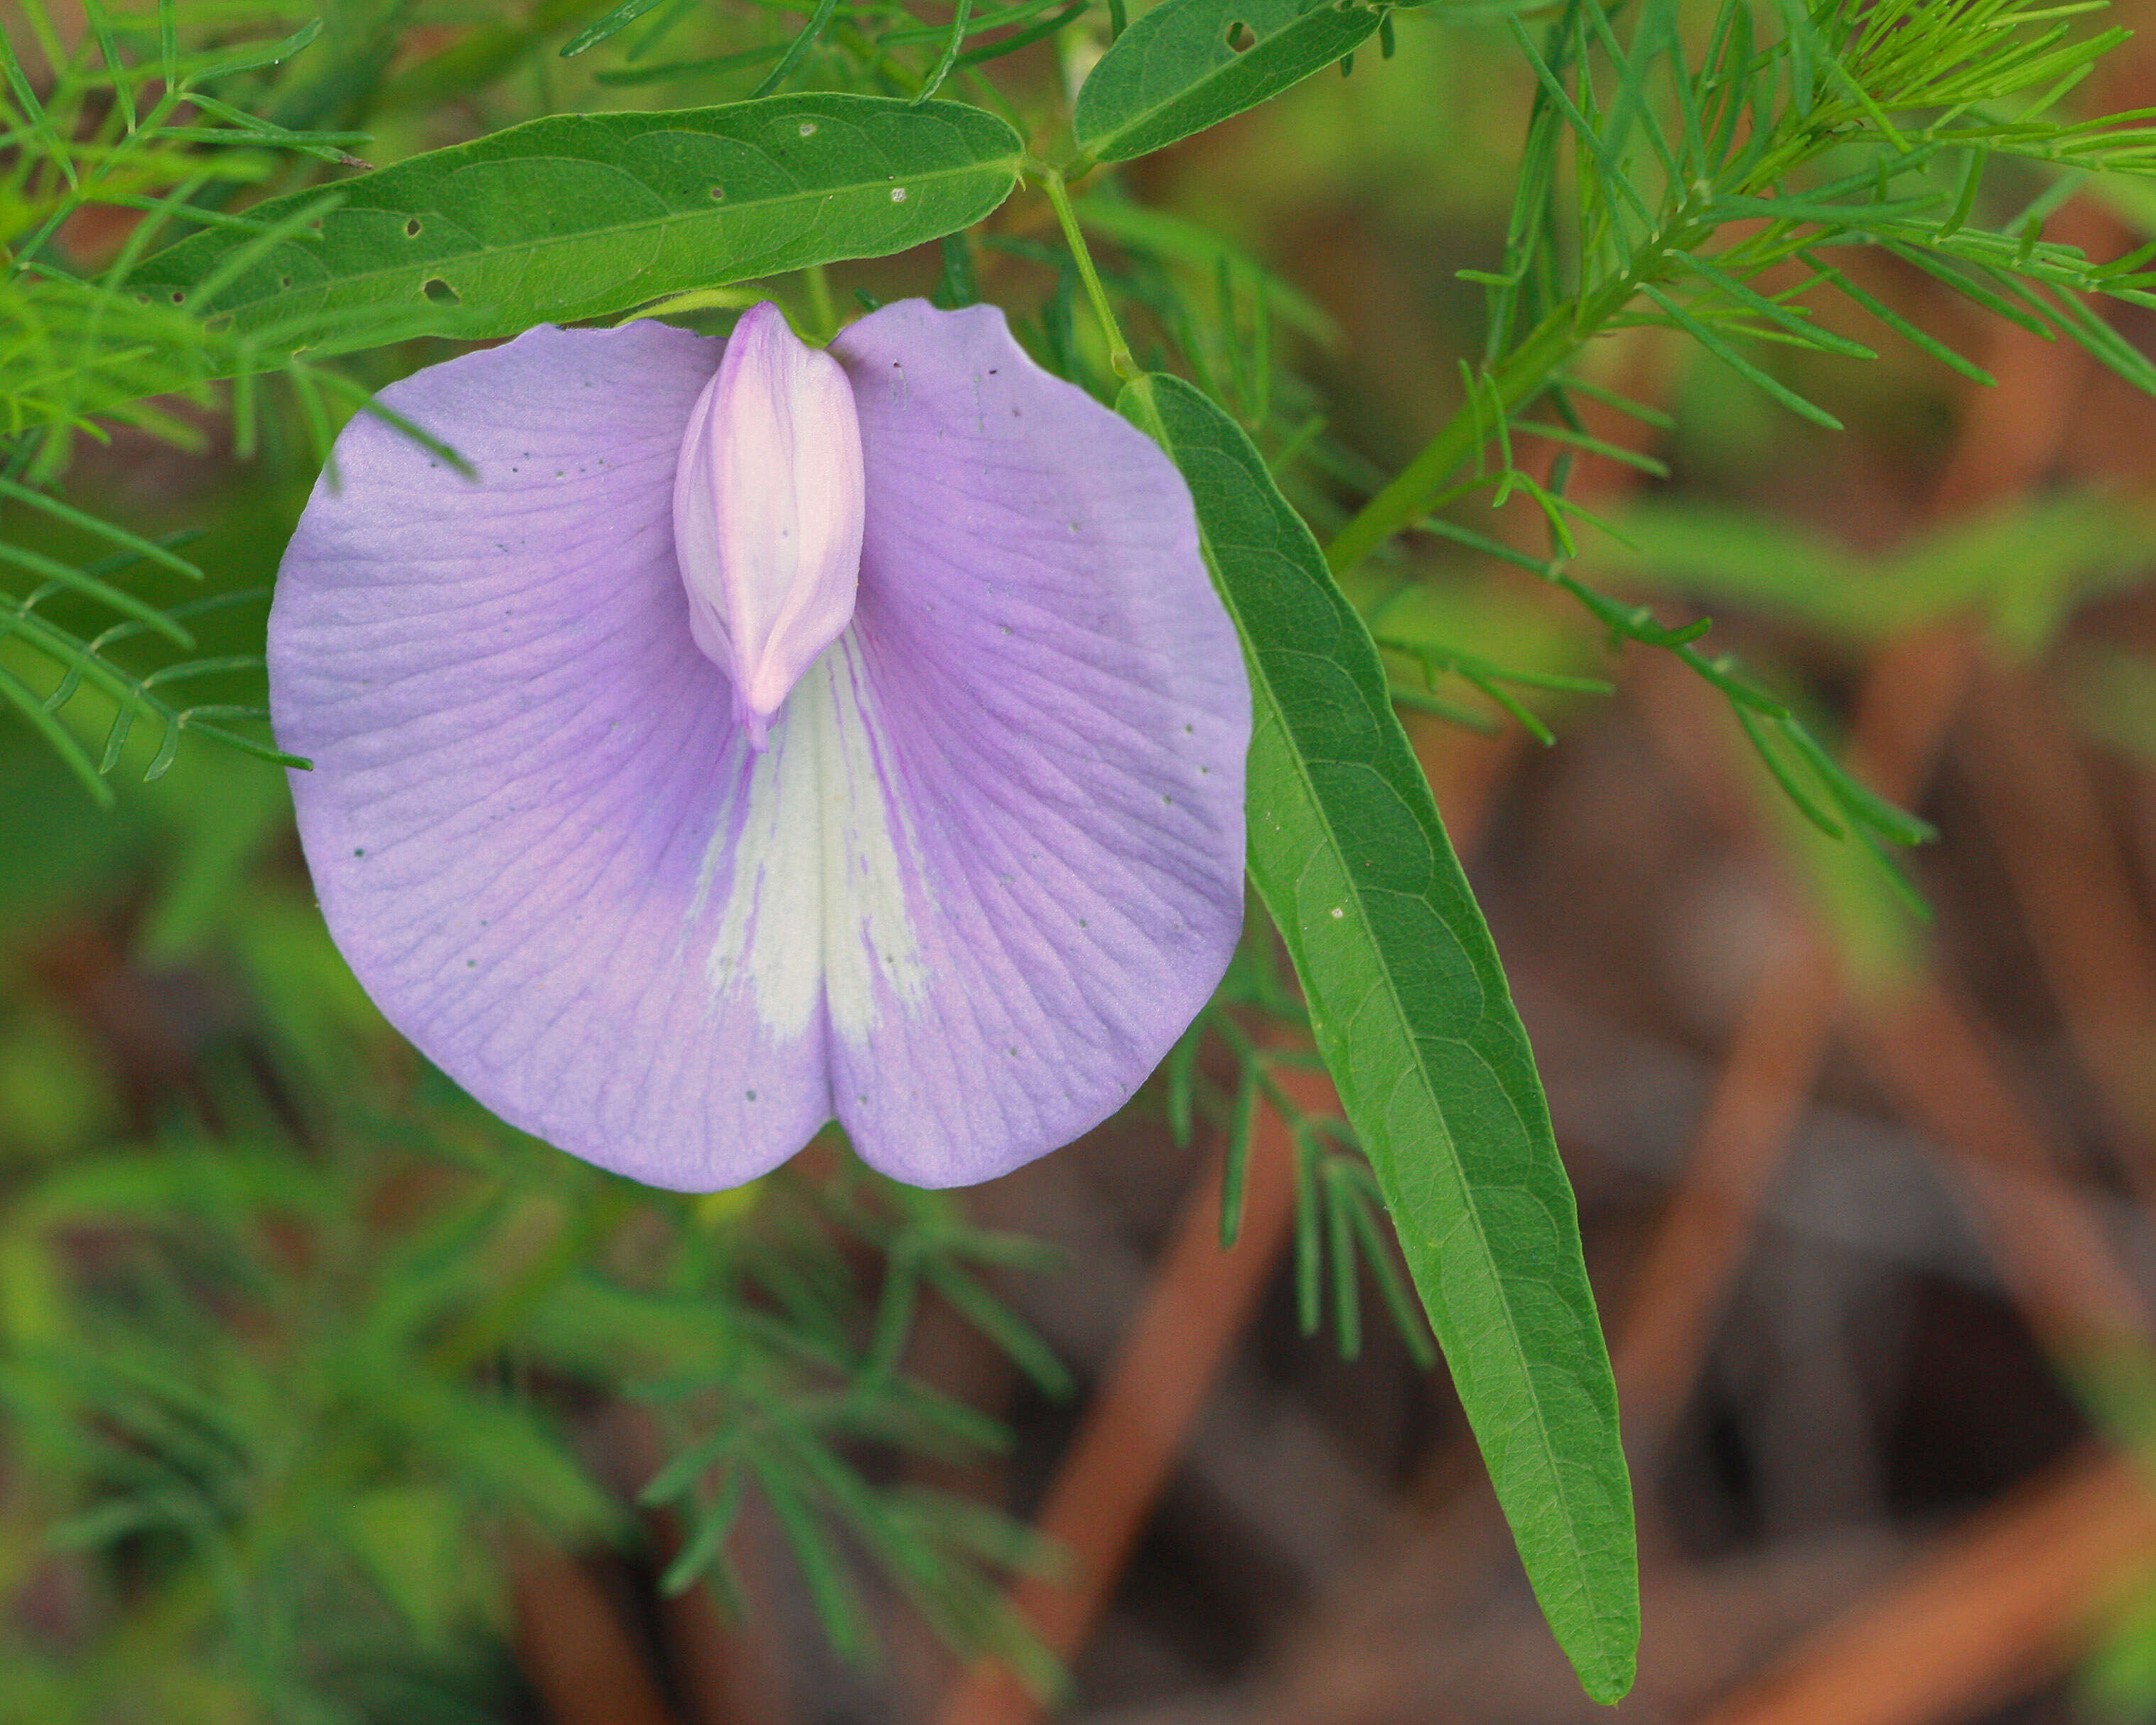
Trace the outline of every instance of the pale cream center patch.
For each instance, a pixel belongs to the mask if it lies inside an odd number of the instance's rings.
[[[864,675],[859,644],[850,626],[809,666],[785,701],[742,789],[727,799],[703,860],[694,917],[727,856],[727,840],[744,797],[747,804],[706,972],[718,996],[747,987],[759,1019],[777,1041],[793,1041],[808,1029],[819,999],[826,1002],[832,1029],[850,1043],[860,1044],[880,1020],[876,977],[905,1007],[926,999],[927,971],[906,904],[906,882],[921,876],[917,851],[902,805],[893,807],[877,764],[893,759],[873,705],[861,700]]]

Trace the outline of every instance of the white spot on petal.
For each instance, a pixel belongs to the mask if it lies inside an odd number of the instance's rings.
[[[889,798],[885,774],[892,757],[871,701],[863,701],[864,672],[858,641],[850,629],[801,677],[771,727],[767,748],[754,757],[746,785],[724,809],[702,866],[706,887],[731,854],[732,865],[706,969],[716,997],[747,988],[758,1018],[777,1041],[792,1041],[808,1030],[820,1001],[838,1036],[859,1045],[880,1020],[881,992],[911,1007],[927,997],[927,968],[906,901],[906,882],[919,876],[918,855],[901,806]]]

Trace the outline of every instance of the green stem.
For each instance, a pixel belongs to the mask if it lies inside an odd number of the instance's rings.
[[[1139,369],[1125,340],[1086,244],[1069,195],[1065,175],[1056,168],[1043,166],[1036,173],[1055,212],[1107,344],[1110,367],[1119,379],[1128,381],[1139,376]]]
[[[1354,567],[1387,539],[1425,515],[1449,478],[1471,457],[1489,431],[1474,392],[1406,467],[1343,526],[1326,550],[1327,561],[1336,575]],[[1642,283],[1660,278],[1666,268],[1661,252],[1643,254],[1633,270],[1609,283],[1581,305],[1561,305],[1547,315],[1490,377],[1491,389],[1507,416],[1522,410],[1541,394],[1563,365],[1634,298]]]
[[[838,331],[839,321],[825,265],[819,264],[808,266],[803,272],[818,339],[824,342],[829,341]]]

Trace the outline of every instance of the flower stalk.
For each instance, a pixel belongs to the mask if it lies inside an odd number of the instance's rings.
[[[1074,258],[1107,347],[1110,367],[1120,382],[1129,382],[1141,373],[1127,342],[1085,239],[1069,194],[1066,175],[1061,171],[1043,164],[1034,170],[1057,216],[1063,234]]]

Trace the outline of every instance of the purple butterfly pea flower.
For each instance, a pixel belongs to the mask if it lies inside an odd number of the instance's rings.
[[[315,762],[292,778],[300,832],[327,922],[344,955],[393,1024],[503,1118],[603,1167],[677,1190],[725,1188],[775,1167],[834,1117],[871,1166],[926,1187],[987,1179],[1070,1140],[1125,1101],[1209,996],[1240,931],[1248,690],[1236,635],[1209,583],[1183,479],[1140,432],[1025,357],[993,307],[945,312],[909,300],[868,316],[817,353],[761,306],[724,343],[647,321],[607,331],[541,328],[392,385],[383,401],[460,452],[475,480],[371,417],[349,426],[284,559],[270,630],[271,703],[280,744]]]

